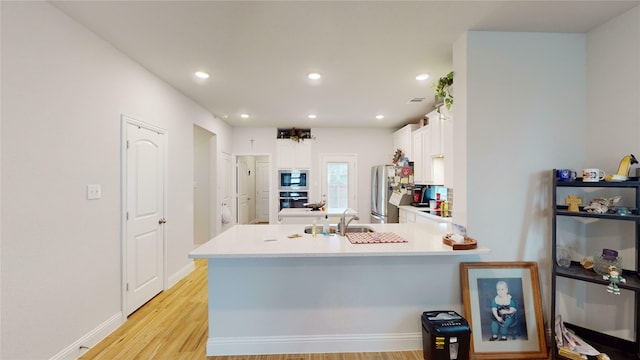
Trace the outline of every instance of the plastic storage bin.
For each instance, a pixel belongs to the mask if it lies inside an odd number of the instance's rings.
[[[469,360],[470,338],[470,329],[467,321],[461,316],[454,311],[424,311],[421,317],[422,323],[423,349],[424,360]]]

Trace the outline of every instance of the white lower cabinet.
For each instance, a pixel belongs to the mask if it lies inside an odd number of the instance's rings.
[[[403,209],[399,209],[399,223],[415,223],[416,221],[416,215],[413,213]]]
[[[417,223],[433,223],[434,221],[434,220],[429,218],[425,216],[417,215],[415,221]]]

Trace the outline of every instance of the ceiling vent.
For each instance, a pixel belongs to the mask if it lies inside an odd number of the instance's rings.
[[[414,97],[416,98],[412,98],[406,102],[408,103],[406,104],[419,103],[420,103],[426,99],[423,97]]]

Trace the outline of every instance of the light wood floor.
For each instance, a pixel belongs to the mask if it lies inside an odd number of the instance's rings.
[[[216,356],[206,357],[205,350],[208,330],[207,313],[207,260],[199,259],[195,261],[196,269],[172,288],[160,294],[130,316],[128,321],[101,342],[86,352],[79,360],[127,360],[131,359],[176,360],[423,360],[422,350],[399,352],[308,354],[226,356]]]

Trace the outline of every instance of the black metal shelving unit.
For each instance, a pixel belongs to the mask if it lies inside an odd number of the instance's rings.
[[[640,359],[640,291],[640,215],[634,214],[630,215],[602,214],[587,213],[581,206],[579,212],[567,212],[567,206],[557,204],[557,188],[608,188],[619,189],[626,188],[635,190],[635,208],[640,207],[640,182],[635,178],[622,182],[582,182],[580,178],[573,181],[557,181],[555,168],[552,173],[553,185],[553,197],[552,204],[554,205],[552,227],[552,256],[553,262],[551,297],[551,313],[550,320],[553,325],[556,315],[556,278],[561,277],[597,284],[606,287],[609,283],[592,270],[585,270],[580,263],[574,262],[567,268],[559,267],[556,262],[556,240],[557,220],[558,216],[573,217],[594,218],[608,220],[635,222],[635,244],[636,258],[635,269],[622,269],[622,273],[627,283],[618,284],[620,288],[629,290],[634,292],[635,302],[635,314],[629,314],[635,318],[634,326],[635,330],[635,341],[631,341],[579,326],[565,321],[565,326],[573,331],[596,349],[609,355],[612,360]],[[557,353],[557,348],[555,344],[555,327],[551,325],[553,337],[552,359],[565,359]]]

